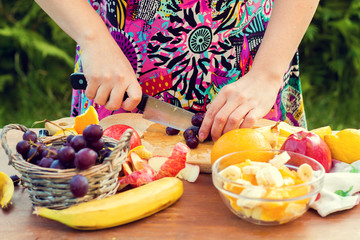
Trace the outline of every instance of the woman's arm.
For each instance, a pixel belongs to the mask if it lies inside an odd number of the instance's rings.
[[[122,106],[125,110],[131,110],[136,107],[140,101],[141,95],[141,89],[131,65],[109,32],[105,24],[101,18],[90,5],[87,0],[78,0],[74,1],[68,0],[35,0],[42,9],[73,39],[79,44],[81,51],[82,67],[87,80],[88,84],[85,94],[89,99],[93,99],[97,104],[104,105],[107,109],[112,110],[118,109]],[[122,101],[125,91],[128,93],[129,97],[123,104]]]
[[[271,109],[275,102],[277,94],[281,86],[284,75],[307,29],[316,10],[319,0],[274,0],[272,13],[261,44],[256,55],[250,71],[238,81],[223,87],[208,109],[199,133],[200,140],[204,140],[211,131],[212,140],[217,140],[222,134],[236,128],[243,127],[252,127],[257,120],[265,116]]]

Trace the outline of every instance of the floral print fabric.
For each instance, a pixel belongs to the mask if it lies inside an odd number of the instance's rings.
[[[159,0],[89,0],[92,6],[103,19],[113,37],[129,60],[137,76],[143,92],[167,102],[193,112],[205,111],[222,87],[237,80],[249,71],[260,44],[270,17],[273,4],[273,0],[247,0],[243,1],[229,0],[173,0],[169,1]],[[306,127],[300,84],[297,52],[284,75],[284,80],[273,109],[266,115],[268,119],[285,121],[292,125]],[[84,92],[80,90],[73,90],[72,117],[81,114],[92,104],[97,110],[100,119],[114,113],[125,112],[121,109],[112,112],[86,98]],[[81,73],[81,50],[77,47],[75,71]]]

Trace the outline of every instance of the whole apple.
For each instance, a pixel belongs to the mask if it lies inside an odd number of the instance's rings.
[[[132,149],[138,146],[142,145],[141,139],[139,135],[134,128],[124,124],[116,124],[109,127],[104,130],[103,135],[106,136],[119,140],[124,132],[129,128],[133,130],[133,133],[130,140],[130,149]]]
[[[325,142],[321,138],[321,137],[314,133],[306,131],[300,131],[290,135],[286,140],[282,146],[281,150],[291,151],[292,152],[299,153],[312,158],[319,162],[324,167],[326,172],[329,172],[332,166],[332,159],[331,152],[329,148]]]

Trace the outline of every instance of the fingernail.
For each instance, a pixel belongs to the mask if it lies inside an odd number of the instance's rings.
[[[203,142],[205,138],[205,135],[203,133],[199,133],[199,141]]]

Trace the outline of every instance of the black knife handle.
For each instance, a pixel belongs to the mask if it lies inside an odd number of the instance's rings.
[[[83,73],[72,73],[70,76],[70,81],[73,88],[77,90],[85,90],[87,86],[87,82],[85,77]],[[144,111],[147,100],[149,96],[149,95],[143,93],[142,96],[140,103],[137,106],[138,109],[142,111]],[[123,101],[128,98],[128,95],[126,91],[123,98]]]

